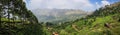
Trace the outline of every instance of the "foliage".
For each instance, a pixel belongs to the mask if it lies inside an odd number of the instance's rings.
[[[0,0],[0,35],[42,35],[43,34],[42,27],[38,22],[38,21],[35,15],[29,10],[27,10],[27,9],[24,2],[22,1],[24,0]]]
[[[101,8],[97,10],[92,14],[87,16],[84,18],[78,19],[74,21],[64,22],[59,23],[61,24],[56,24],[52,26],[48,26],[50,27],[53,29],[51,30],[47,30],[45,31],[51,31],[55,30],[55,31],[59,33],[57,34],[64,35],[120,35],[119,32],[120,34],[120,2],[117,2],[117,3],[106,6]],[[46,29],[48,28],[43,28]],[[49,35],[51,34],[46,34]],[[52,32],[48,32],[50,33]]]

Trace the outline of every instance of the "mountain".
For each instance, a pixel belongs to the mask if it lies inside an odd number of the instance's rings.
[[[74,21],[71,21],[57,24],[47,23],[45,26],[43,23],[44,27],[44,31],[47,31],[46,34],[49,35],[55,32],[56,33],[60,35],[120,35],[120,2],[115,3],[110,5],[108,5],[99,9],[95,11],[91,14],[86,16],[83,18],[78,19]]]
[[[70,9],[34,9],[36,10],[32,10],[35,14],[37,17],[40,23],[41,22],[58,22],[71,21],[75,19],[76,19],[83,17],[90,14],[90,11],[89,13],[82,10],[78,10]],[[72,19],[73,17],[74,19]],[[91,11],[91,13],[92,13],[92,12]]]

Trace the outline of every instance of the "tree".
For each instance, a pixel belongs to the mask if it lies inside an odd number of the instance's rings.
[[[16,34],[21,34],[21,35],[24,35],[26,34],[29,35],[30,34],[42,35],[43,32],[42,32],[42,26],[38,23],[38,21],[35,15],[29,10],[26,8],[25,3],[23,2],[23,0],[0,0],[0,35],[8,35],[9,34],[9,35],[16,35]],[[3,21],[3,22],[1,20],[2,17],[5,21]],[[19,18],[16,19],[16,16],[18,16]],[[3,17],[3,16],[7,16],[7,17]],[[20,20],[18,24],[18,20]],[[3,33],[1,34],[1,33]],[[11,15],[12,15],[12,16]],[[11,19],[12,18],[12,19]],[[2,23],[1,22],[2,22]]]

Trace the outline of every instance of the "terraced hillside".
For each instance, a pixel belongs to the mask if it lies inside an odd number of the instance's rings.
[[[48,31],[45,33],[50,33],[46,35],[49,35],[53,33],[51,32],[55,32],[59,34],[60,35],[120,35],[120,2],[116,2],[118,3],[113,4],[103,7],[98,10],[97,10],[92,14],[80,19],[78,19],[74,21],[61,23],[51,26],[48,24],[44,26],[44,31]]]

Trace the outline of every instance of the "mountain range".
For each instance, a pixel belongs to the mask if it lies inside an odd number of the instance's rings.
[[[83,17],[92,13],[93,12],[88,12],[81,10],[77,9],[79,10],[73,9],[36,9],[31,11],[33,11],[33,12],[37,17],[40,23],[41,22],[63,22],[70,21]]]

